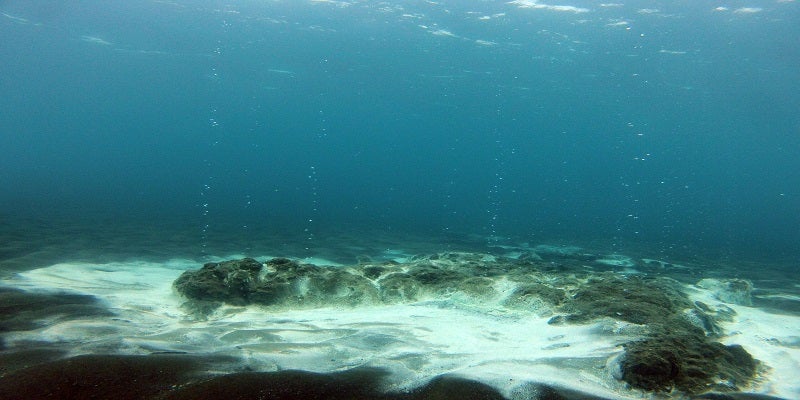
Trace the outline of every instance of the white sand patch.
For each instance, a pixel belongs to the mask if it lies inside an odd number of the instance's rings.
[[[737,344],[743,346],[754,358],[759,360],[767,367],[761,381],[744,391],[790,399],[800,399],[800,317],[770,313],[757,308],[721,302],[717,300],[713,291],[691,286],[687,290],[692,300],[701,301],[711,306],[723,304],[737,312],[734,321],[721,323],[726,335],[719,341],[727,345]]]
[[[771,314],[756,308],[741,306],[728,305],[737,312],[737,317],[734,323],[725,328],[730,331],[728,336],[721,341],[726,344],[737,344],[741,345],[756,358],[765,363],[771,369],[766,373],[767,381],[759,387],[757,392],[783,398],[800,398],[800,317]]]
[[[172,292],[172,282],[186,269],[199,267],[198,263],[190,260],[171,260],[161,264],[146,262],[131,262],[102,264],[80,263],[60,263],[49,267],[32,270],[17,274],[15,279],[9,283],[18,288],[29,290],[60,290],[96,296],[113,307],[157,306],[163,309],[179,305],[179,299]]]

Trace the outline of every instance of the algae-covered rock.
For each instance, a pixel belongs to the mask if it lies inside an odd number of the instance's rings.
[[[655,392],[667,392],[674,389],[689,394],[697,394],[712,390],[719,391],[734,391],[754,378],[758,362],[739,345],[726,346],[711,339],[721,334],[722,330],[717,319],[730,318],[729,310],[712,308],[702,303],[692,303],[676,281],[670,279],[610,274],[603,274],[590,278],[569,297],[560,309],[568,314],[552,318],[549,323],[582,323],[604,317],[608,317],[645,326],[647,334],[643,339],[623,344],[625,351],[620,363],[620,378],[635,388]]]
[[[191,299],[228,303],[234,305],[245,305],[251,303],[249,296],[253,291],[263,264],[251,258],[246,259],[226,261],[219,263],[207,263],[200,270],[184,272],[174,283],[174,287],[185,296]]]
[[[439,287],[451,287],[465,276],[457,271],[441,268],[437,266],[428,264],[420,264],[411,269],[408,274],[421,284],[426,286]]]
[[[329,269],[313,275],[308,280],[302,294],[301,301],[323,304],[334,304],[354,305],[374,303],[379,297],[377,289],[370,280],[362,276],[343,270]]]
[[[635,388],[657,392],[667,392],[675,389],[688,393],[702,393],[708,391],[738,391],[740,385],[748,383],[756,374],[757,362],[739,345],[726,346],[720,343],[707,341],[702,335],[679,335],[660,336],[624,344],[625,354],[620,364],[622,379]]]
[[[381,298],[386,303],[391,303],[413,301],[418,300],[420,293],[420,284],[412,277],[405,273],[393,273],[381,279],[379,282],[381,289]]]
[[[472,277],[461,280],[457,286],[457,290],[477,299],[489,298],[494,296],[496,292],[493,287],[493,282],[491,279],[484,277]]]
[[[200,270],[184,272],[174,283],[176,290],[191,300],[187,310],[206,316],[221,304],[242,305],[252,304],[287,307],[354,306],[379,303],[390,304],[444,299],[478,305],[488,302],[490,307],[505,307],[542,316],[559,313],[548,322],[561,324],[582,323],[613,319],[636,326],[639,339],[623,344],[624,352],[619,358],[619,378],[635,388],[651,392],[679,391],[691,395],[712,391],[736,391],[754,378],[758,362],[739,345],[726,346],[713,340],[724,333],[721,323],[732,319],[736,312],[724,305],[690,301],[679,282],[668,278],[621,274],[612,272],[589,273],[579,259],[591,256],[578,248],[550,248],[548,255],[562,261],[514,260],[480,254],[450,252],[418,257],[403,263],[375,263],[368,261],[346,267],[315,266],[284,258],[276,258],[262,263],[250,258],[205,264]],[[718,298],[740,303],[748,298],[752,285],[742,280],[707,280],[698,285],[715,288]],[[553,271],[543,266],[565,264],[565,269]],[[547,349],[557,348],[562,344],[555,344]]]
[[[211,308],[209,304],[227,304],[239,306],[250,304],[304,306],[343,305],[355,306],[360,304],[389,303],[416,301],[424,297],[439,297],[461,292],[477,299],[486,298],[495,294],[492,280],[483,276],[474,274],[477,269],[484,271],[496,263],[482,255],[475,255],[468,253],[444,253],[440,255],[422,257],[401,267],[393,264],[360,264],[349,267],[326,267],[300,263],[284,258],[276,258],[262,263],[250,258],[205,264],[200,270],[184,272],[175,282],[174,286],[178,292],[195,302],[207,302],[188,307],[192,310],[203,310]]]
[[[721,336],[724,332],[719,322],[728,322],[732,321],[736,313],[733,309],[723,304],[719,304],[714,306],[710,306],[700,301],[694,301],[694,308],[685,310],[684,313],[685,318],[693,325],[703,330],[707,336]]]
[[[637,324],[644,324],[661,321],[665,317],[676,313],[692,305],[678,287],[677,282],[664,278],[644,278],[637,276],[628,277],[609,274],[605,274],[600,276],[591,278],[584,286],[577,290],[563,309],[568,312],[567,321],[574,322],[588,321],[600,317],[609,317]]]
[[[263,264],[250,258],[206,264],[200,270],[184,272],[174,283],[176,290],[191,300],[202,302],[219,302],[235,305],[260,304],[265,305],[284,304],[307,305],[330,304],[345,304],[354,305],[373,301],[379,297],[376,289],[369,279],[345,270],[335,270],[297,262],[283,258],[272,259]]]
[[[519,309],[527,309],[538,312],[541,312],[543,308],[551,308],[562,304],[567,298],[565,290],[540,283],[532,283],[519,285],[504,302],[504,305]]]

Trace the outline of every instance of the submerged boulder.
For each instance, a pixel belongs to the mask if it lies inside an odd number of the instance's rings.
[[[228,304],[238,306],[251,304],[297,306],[343,305],[353,306],[378,303],[400,303],[451,295],[457,292],[466,294],[466,298],[473,298],[477,301],[496,295],[491,277],[498,275],[508,268],[506,262],[499,262],[485,255],[466,253],[444,253],[418,258],[402,265],[393,262],[360,264],[349,267],[330,267],[305,264],[284,258],[276,258],[262,263],[250,258],[205,264],[200,270],[184,272],[174,283],[174,289],[194,302],[188,306],[197,312],[207,314],[214,304]]]
[[[191,299],[228,303],[234,305],[245,305],[250,303],[250,296],[255,290],[255,284],[263,267],[261,263],[251,258],[215,263],[206,263],[200,270],[184,272],[174,283],[174,287],[182,294]]]
[[[691,303],[681,291],[677,282],[666,278],[645,278],[637,276],[621,276],[614,274],[604,274],[591,278],[574,293],[567,304],[562,308],[569,314],[565,317],[568,322],[582,322],[591,320],[601,317],[608,317],[636,324],[658,323],[668,316],[675,314],[686,308],[691,307]]]
[[[606,273],[591,277],[566,298],[560,309],[568,314],[552,318],[550,323],[583,323],[602,318],[612,318],[647,327],[645,338],[623,344],[624,352],[620,359],[618,378],[628,383],[631,387],[652,392],[666,392],[677,390],[689,394],[697,394],[709,391],[729,392],[736,391],[755,377],[758,363],[745,349],[737,345],[726,346],[713,340],[723,332],[718,322],[729,320],[732,312],[720,307],[714,309],[702,303],[692,303],[676,281],[667,278],[631,276]]]
[[[504,302],[505,306],[518,309],[526,309],[531,310],[540,314],[546,314],[554,307],[563,304],[567,299],[565,290],[536,282],[525,284],[519,285]]]
[[[709,391],[737,391],[742,384],[749,383],[756,373],[757,363],[750,354],[738,345],[726,346],[720,343],[707,341],[700,331],[691,334],[658,336],[625,344],[625,354],[620,363],[621,378],[633,387],[647,391],[668,392],[675,389],[688,393],[701,393]]]
[[[200,270],[184,272],[175,282],[174,286],[177,291],[188,298],[196,301],[225,303],[238,306],[252,304],[268,305],[281,304],[299,305],[344,304],[355,305],[373,301],[378,298],[377,291],[368,278],[343,270],[336,270],[298,262],[283,258],[275,258],[263,264],[251,258],[215,263],[207,263]]]

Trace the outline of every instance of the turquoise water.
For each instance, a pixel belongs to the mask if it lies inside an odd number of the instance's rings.
[[[800,53],[796,2],[709,3],[636,1],[631,3],[435,2],[124,2],[87,1],[68,5],[5,1],[1,3],[0,146],[3,150],[0,202],[3,218],[59,219],[64,224],[92,225],[99,220],[113,220],[115,225],[172,220],[186,228],[187,241],[200,246],[221,236],[249,236],[251,232],[282,233],[307,239],[331,230],[376,230],[514,238],[518,241],[594,242],[620,250],[645,245],[661,251],[796,260],[800,227]]]
[[[384,371],[387,394],[416,390],[443,376],[469,379],[496,389],[504,398],[537,399],[556,389],[567,398],[617,398],[670,397],[620,374],[627,347],[644,337],[659,343],[676,322],[702,330],[690,339],[711,346],[740,346],[757,368],[740,381],[711,372],[714,387],[681,389],[743,392],[738,395],[798,398],[800,274],[800,5],[794,0],[713,2],[475,1],[123,1],[37,2],[0,0],[0,298],[0,366],[0,393],[23,393],[15,385],[55,378],[27,361],[32,354],[50,363],[77,355],[227,357],[225,367],[206,367],[205,374],[299,370],[331,374],[364,366]],[[292,263],[271,258],[283,257],[327,267],[300,267],[286,304],[217,304],[202,315],[171,282],[206,263],[254,256],[264,268],[248,285]],[[340,305],[336,296],[361,295],[352,282],[408,293],[402,300]],[[592,295],[613,306],[595,316],[576,314],[575,308]],[[672,303],[668,314],[638,309],[663,302],[664,293],[641,294],[655,278]],[[612,288],[611,294],[594,294],[595,286]],[[189,383],[174,379],[170,391]]]

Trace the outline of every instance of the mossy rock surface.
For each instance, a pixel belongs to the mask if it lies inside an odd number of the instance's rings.
[[[186,271],[172,284],[180,293],[191,299],[207,301],[223,302],[235,305],[245,305],[251,303],[250,294],[256,290],[255,284],[263,267],[261,263],[251,258],[215,263],[207,263],[198,271]]]
[[[644,278],[636,276],[629,277],[605,274],[599,277],[589,279],[586,284],[577,289],[563,309],[570,314],[565,319],[571,322],[583,322],[602,317],[609,317],[637,324],[645,324],[663,321],[665,316],[676,314],[686,308],[691,307],[691,303],[679,288],[677,282],[664,278]]]
[[[622,379],[635,388],[657,392],[667,392],[675,389],[688,393],[701,393],[709,391],[732,391],[739,390],[739,386],[747,383],[754,377],[757,367],[757,361],[739,345],[726,346],[720,343],[708,341],[702,336],[689,335],[658,336],[625,344],[625,355],[621,363]]]
[[[348,267],[327,267],[305,264],[283,258],[276,258],[263,263],[250,258],[205,264],[200,270],[184,272],[174,283],[175,290],[195,302],[206,302],[204,307],[188,307],[195,310],[206,309],[208,304],[228,304],[238,306],[251,304],[301,306],[344,305],[355,306],[362,304],[389,303],[399,303],[419,300],[424,297],[435,297],[460,292],[476,299],[486,298],[495,294],[491,279],[470,273],[476,269],[488,270],[487,264],[476,261],[484,257],[463,253],[447,253],[440,257],[432,256],[401,266],[389,263],[380,265],[364,264]],[[469,265],[465,266],[451,260],[464,258]]]
[[[517,287],[505,301],[504,305],[516,308],[524,308],[537,307],[544,304],[552,306],[557,306],[563,304],[567,299],[566,290],[541,283],[533,283],[523,284]]]

